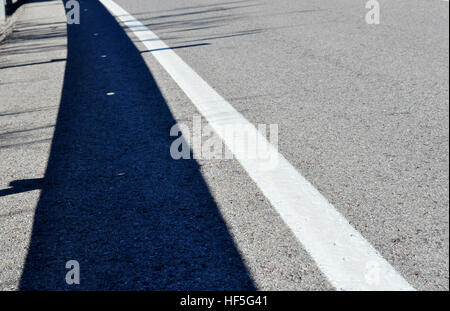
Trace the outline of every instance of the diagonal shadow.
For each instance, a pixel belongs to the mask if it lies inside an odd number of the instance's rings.
[[[4,189],[0,189],[0,197],[19,193],[26,192],[42,188],[42,183],[45,181],[42,179],[29,179],[25,180],[20,180],[14,181],[10,183],[10,188]]]
[[[23,290],[255,290],[254,285],[214,200],[194,160],[175,161],[170,156],[169,148],[172,141],[169,132],[175,121],[157,85],[140,54],[121,28],[98,1],[82,1],[81,5],[89,11],[83,12],[81,25],[68,25],[68,56],[62,97],[47,170],[43,181],[25,183],[30,188],[43,187],[36,211],[30,245],[20,285]],[[81,271],[81,284],[70,286],[65,284],[65,263],[70,260],[79,260]],[[20,187],[14,191],[26,191],[24,183],[16,182]]]
[[[42,61],[30,63],[26,63],[14,64],[6,66],[1,66],[0,64],[0,71],[1,69],[14,68],[23,67],[39,65],[52,63],[57,62],[65,61],[67,59],[53,59],[46,61]]]

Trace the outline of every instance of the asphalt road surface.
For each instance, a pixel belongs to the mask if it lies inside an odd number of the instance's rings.
[[[60,38],[48,37],[67,45],[67,57],[56,54],[52,65],[57,72],[51,97],[37,96],[41,108],[56,106],[58,114],[38,127],[55,124],[47,151],[20,145],[26,152],[18,152],[11,142],[0,150],[4,156],[1,169],[3,182],[25,162],[42,167],[42,178],[12,178],[25,190],[1,192],[0,207],[27,205],[22,192],[39,189],[29,206],[27,225],[16,242],[13,237],[4,243],[14,253],[14,243],[22,245],[23,260],[10,261],[8,278],[17,279],[17,289],[134,289],[187,290],[255,289],[270,290],[317,290],[352,289],[339,286],[358,271],[342,270],[340,264],[326,263],[326,258],[336,256],[352,261],[356,248],[327,244],[314,229],[302,231],[303,223],[281,207],[296,195],[288,190],[282,193],[266,184],[294,176],[254,175],[250,164],[228,159],[173,159],[170,154],[172,125],[179,123],[192,127],[194,117],[201,114],[202,94],[218,94],[251,124],[278,125],[278,151],[292,166],[286,172],[299,172],[329,203],[324,211],[338,211],[341,218],[329,218],[333,228],[315,228],[317,232],[349,227],[359,234],[356,242],[363,250],[372,247],[403,282],[418,290],[449,290],[449,122],[449,21],[448,2],[440,0],[380,0],[380,25],[367,25],[365,1],[335,0],[226,1],[188,0],[106,0],[101,2],[82,0],[80,24],[61,28]],[[80,261],[81,284],[71,287],[64,282],[66,260]],[[161,40],[179,56],[148,47]],[[17,225],[11,217],[0,224],[5,232]],[[114,2],[129,14],[114,16]],[[12,136],[0,126],[0,140]],[[11,255],[2,249],[0,256],[5,263]],[[183,63],[193,70],[179,75]],[[15,282],[2,278],[3,289]],[[201,76],[205,85],[189,79]],[[156,38],[144,38],[149,29]],[[300,211],[310,207],[298,201]],[[133,29],[134,18],[143,24]],[[26,114],[22,123],[34,117]]]

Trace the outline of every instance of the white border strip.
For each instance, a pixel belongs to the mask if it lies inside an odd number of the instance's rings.
[[[348,222],[266,139],[261,136],[255,128],[155,34],[131,15],[111,0],[99,0],[103,5],[128,28],[148,49],[180,87],[225,143],[295,235],[312,257],[334,287],[339,290],[415,290]],[[259,139],[258,143],[262,142],[262,146],[251,146],[251,148],[264,148],[269,151],[272,159],[277,158],[277,169],[267,170],[259,160],[248,160],[248,146],[241,148],[222,132],[223,126],[231,124],[242,127],[244,125],[251,128]]]

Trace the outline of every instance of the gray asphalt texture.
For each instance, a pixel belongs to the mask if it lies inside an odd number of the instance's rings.
[[[81,25],[68,26],[67,64],[59,62],[12,68],[18,61],[37,60],[40,52],[64,50],[64,30],[58,35],[48,26],[52,49],[38,45],[0,62],[0,71],[2,96],[7,93],[7,106],[0,104],[0,142],[1,162],[0,222],[0,289],[74,289],[64,284],[65,260],[80,260],[83,281],[75,289],[212,289],[327,290],[333,288],[236,160],[172,160],[169,154],[171,126],[178,122],[189,124],[197,112],[185,95],[138,41],[138,50],[100,3],[83,0]],[[449,22],[448,3],[439,0],[381,1],[381,25],[366,25],[364,3],[347,0],[216,1],[196,0],[185,1],[120,0],[116,2],[151,29],[253,124],[279,124],[280,151],[414,287],[420,290],[449,290],[448,117]],[[51,75],[52,86],[35,84],[31,90],[17,85],[15,90],[6,84],[32,75]],[[50,142],[29,145],[26,134],[9,134],[12,127],[16,132],[39,127],[35,140],[52,138],[50,157],[46,159]],[[20,48],[20,31],[0,47],[2,56]],[[39,109],[40,117],[27,113],[13,119],[8,113]],[[56,123],[54,134],[43,127]],[[57,120],[49,111],[57,106]],[[26,216],[14,213],[26,207]]]
[[[39,199],[41,181],[45,174],[62,89],[67,49],[66,26],[63,6],[58,2],[38,2],[28,4],[19,11],[13,33],[0,44],[0,290],[13,290],[18,289],[28,250],[35,213],[35,209]]]

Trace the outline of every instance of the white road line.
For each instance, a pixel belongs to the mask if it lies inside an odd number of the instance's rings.
[[[348,222],[274,147],[255,128],[155,34],[131,15],[111,0],[99,0],[102,4],[132,32],[142,42],[176,82],[224,142],[280,215],[312,257],[334,287],[339,290],[415,290]],[[262,143],[262,147],[267,149],[272,157],[278,160],[277,168],[272,170],[265,169],[264,164],[257,160],[249,160],[247,146],[243,149],[241,144],[234,144],[227,135],[221,135],[224,126],[232,124],[238,126],[250,126]],[[252,145],[251,148],[260,148],[261,146]]]

